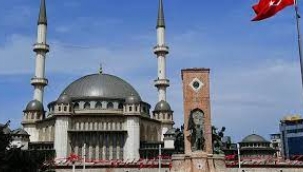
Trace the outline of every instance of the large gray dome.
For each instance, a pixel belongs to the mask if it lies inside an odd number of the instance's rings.
[[[256,134],[252,134],[247,136],[242,140],[242,143],[264,143],[267,142],[265,143],[269,142],[261,136]]]
[[[128,96],[133,95],[141,99],[140,96],[136,90],[128,83],[122,79],[118,77],[112,75],[106,74],[91,74],[93,75],[88,75],[81,78],[73,82],[63,91],[61,95],[65,94],[69,95],[72,99],[79,98],[103,98],[126,99]]]

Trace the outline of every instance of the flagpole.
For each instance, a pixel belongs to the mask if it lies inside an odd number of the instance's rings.
[[[298,6],[298,0],[293,1],[295,2],[294,6],[295,6],[296,24],[297,33],[298,45],[299,54],[300,62],[301,76],[302,88],[303,90],[303,66],[302,51],[302,42],[301,38],[300,23],[300,18]]]

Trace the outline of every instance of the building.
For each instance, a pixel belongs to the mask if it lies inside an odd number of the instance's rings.
[[[282,156],[287,159],[291,159],[293,156],[302,155],[303,155],[303,120],[300,116],[296,115],[292,116],[287,116],[280,121],[280,128],[282,143]]]
[[[11,138],[11,142],[9,147],[7,148],[21,148],[21,150],[27,150],[29,146],[29,134],[24,130],[20,128],[16,129],[17,130],[12,130],[8,127],[8,123],[5,125],[0,123],[0,130],[2,130],[3,134],[7,135]]]
[[[156,29],[157,29],[157,44],[154,48],[154,52],[158,60],[158,75],[155,81],[155,86],[158,91],[158,102],[153,109],[150,104],[144,101],[134,87],[128,82],[117,76],[103,73],[101,69],[99,73],[86,75],[70,83],[54,101],[48,103],[47,108],[45,108],[43,100],[44,92],[44,87],[48,85],[48,81],[45,77],[46,54],[50,51],[47,42],[47,17],[45,0],[41,0],[41,5],[38,20],[38,28],[37,41],[33,49],[36,54],[36,68],[34,76],[31,80],[34,90],[33,98],[26,106],[24,110],[22,124],[24,129],[30,136],[29,149],[54,149],[56,152],[56,162],[65,161],[70,154],[75,154],[84,157],[88,160],[115,160],[134,161],[140,159],[140,153],[147,149],[155,151],[159,149],[159,145],[164,145],[164,134],[168,132],[174,126],[173,115],[173,111],[166,98],[166,90],[169,85],[169,81],[166,76],[166,55],[170,52],[165,42],[165,29],[164,12],[162,0],[159,1],[158,17]]]
[[[261,158],[265,159],[269,157],[273,157],[276,151],[271,147],[270,146],[271,142],[268,141],[261,136],[256,134],[252,134],[247,136],[240,142],[239,141],[240,151],[241,157],[246,158],[254,159],[255,158]]]
[[[282,155],[281,156],[282,149],[281,134],[279,133],[274,133],[276,134],[271,134],[270,137],[271,147],[275,149],[276,151],[276,155],[277,157],[281,157]]]

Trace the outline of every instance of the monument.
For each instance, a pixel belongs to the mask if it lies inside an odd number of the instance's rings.
[[[184,154],[174,154],[172,157],[172,172],[225,172],[226,170],[224,159],[224,156],[220,150],[220,139],[224,131],[222,129],[220,135],[216,134],[216,130],[211,124],[210,95],[210,86],[209,77],[210,69],[202,68],[193,68],[189,69],[183,69],[181,72],[183,87],[184,115]],[[216,150],[214,155],[213,150]]]

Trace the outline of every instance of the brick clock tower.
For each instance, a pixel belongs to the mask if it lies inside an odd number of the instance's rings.
[[[192,68],[181,70],[181,74],[183,86],[184,117],[184,137],[185,149],[184,154],[174,154],[172,157],[172,172],[225,172],[226,170],[224,159],[224,155],[213,155],[212,136],[211,125],[211,119],[210,86],[210,69],[206,68]]]

